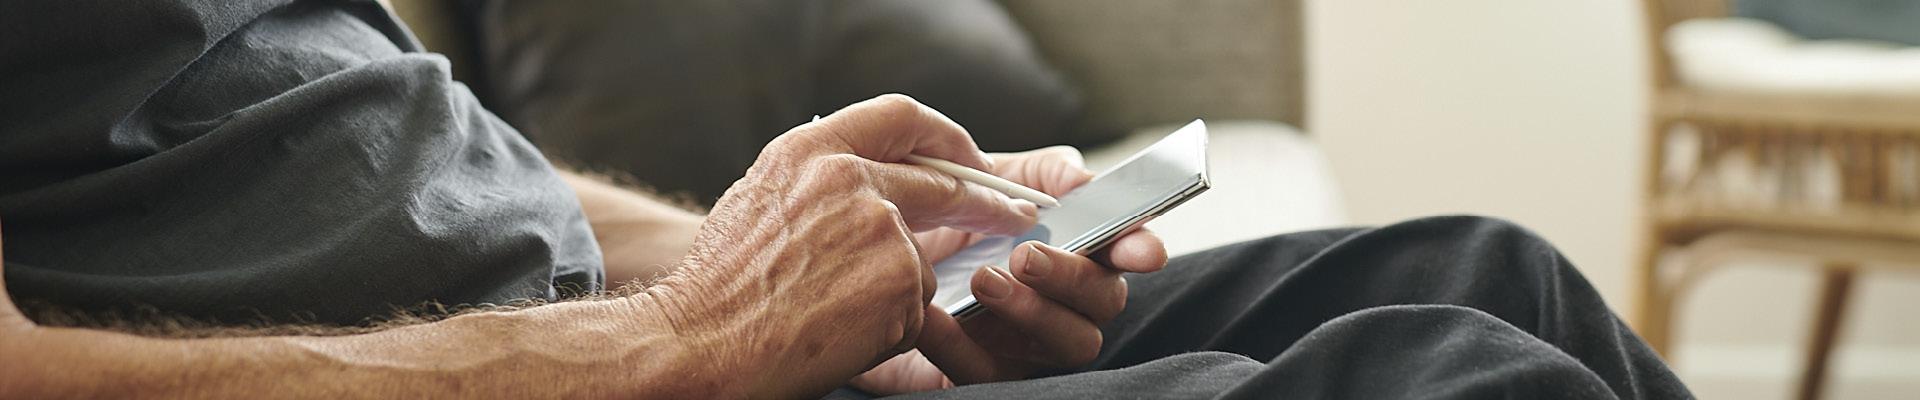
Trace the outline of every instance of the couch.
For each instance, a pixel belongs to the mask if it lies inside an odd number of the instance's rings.
[[[1003,0],[998,2],[1028,33],[1043,56],[1077,85],[1086,104],[1087,124],[1097,128],[1135,132],[1116,143],[1087,151],[1089,166],[1099,171],[1193,118],[1205,118],[1212,129],[1211,166],[1215,189],[1148,225],[1166,237],[1169,251],[1178,254],[1281,232],[1345,224],[1337,190],[1321,152],[1298,127],[1306,125],[1301,1],[1219,0],[1176,2],[1144,0]],[[449,56],[457,80],[468,75],[472,55],[454,16],[455,8],[448,0],[394,0],[389,4],[429,49]]]

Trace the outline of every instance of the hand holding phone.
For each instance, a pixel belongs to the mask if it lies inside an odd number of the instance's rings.
[[[939,287],[932,302],[963,321],[984,310],[973,298],[968,282],[975,270],[987,265],[1007,266],[1013,247],[1030,240],[1038,240],[1051,246],[1084,255],[1096,251],[1155,217],[1209,189],[1205,152],[1207,135],[1204,122],[1196,120],[1060,198],[1061,207],[1041,209],[1037,226],[1023,235],[986,238],[944,259],[934,267]]]

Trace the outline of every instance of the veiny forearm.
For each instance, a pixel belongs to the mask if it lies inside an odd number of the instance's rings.
[[[561,176],[574,190],[602,251],[609,286],[614,287],[634,281],[647,281],[666,273],[681,260],[693,242],[703,220],[702,216],[629,189],[615,185],[600,177],[562,171]]]
[[[34,327],[0,335],[0,398],[119,398],[123,397],[274,398],[512,397],[729,397],[724,383],[712,365],[675,337],[646,295],[615,300],[562,303],[516,311],[469,314],[434,323],[402,327],[369,334],[325,337],[264,337],[197,339],[162,339],[83,329]]]

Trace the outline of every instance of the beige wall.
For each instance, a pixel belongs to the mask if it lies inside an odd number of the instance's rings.
[[[1630,1],[1453,0],[1433,1],[1326,0],[1309,2],[1310,131],[1323,142],[1345,193],[1351,214],[1361,223],[1376,223],[1435,213],[1479,213],[1513,219],[1556,241],[1617,307],[1627,306],[1629,248],[1637,210],[1639,123],[1644,113],[1642,57]]]
[[[1471,213],[1505,217],[1530,227],[1557,244],[1619,311],[1631,306],[1631,262],[1635,251],[1646,92],[1638,1],[1451,0],[1322,0],[1308,2],[1309,130],[1324,146],[1346,200],[1346,208],[1356,222],[1375,224],[1428,214]],[[1811,296],[1811,277],[1788,268],[1762,268],[1714,276],[1683,304],[1677,367],[1704,398],[1780,398],[1787,392]],[[1835,395],[1845,398],[1870,398],[1920,390],[1920,345],[1920,318],[1909,307],[1920,302],[1920,276],[1903,275],[1864,284],[1843,340]]]

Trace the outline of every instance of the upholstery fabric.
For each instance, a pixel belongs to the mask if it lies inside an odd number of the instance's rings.
[[[699,1],[631,0],[599,3],[478,1],[477,27],[487,103],[549,154],[574,166],[627,173],[661,191],[690,194],[699,203],[710,204],[747,168],[765,143],[789,128],[852,103],[886,93],[910,94],[966,127],[983,148],[992,151],[1021,150],[1070,142],[1068,133],[1076,131],[1081,106],[1076,92],[1036,55],[1024,35],[996,4],[983,0],[912,2],[861,0],[802,2],[763,0]]]

